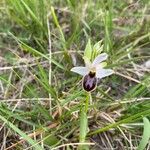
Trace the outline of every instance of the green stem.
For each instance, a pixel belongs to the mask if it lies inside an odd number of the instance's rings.
[[[91,93],[87,93],[85,104],[85,110],[86,114],[88,111],[89,101],[91,97]]]
[[[80,113],[80,130],[79,141],[80,143],[84,143],[86,139],[88,126],[88,118],[87,120],[88,113],[87,115],[88,112],[89,100],[91,97],[91,93],[87,93],[86,96],[86,98],[84,104],[82,106]],[[86,150],[89,148],[85,145],[80,145],[79,148],[79,150]]]

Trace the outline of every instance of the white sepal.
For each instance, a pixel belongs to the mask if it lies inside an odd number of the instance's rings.
[[[105,53],[101,53],[103,54],[98,55],[94,60],[92,64],[92,66],[96,66],[97,65],[103,61],[107,59],[108,55]]]
[[[96,77],[101,79],[102,78],[106,77],[114,73],[115,72],[111,69],[107,69],[97,68],[96,71]]]
[[[79,74],[83,76],[87,75],[89,72],[88,68],[86,67],[73,67],[71,70],[71,71]]]

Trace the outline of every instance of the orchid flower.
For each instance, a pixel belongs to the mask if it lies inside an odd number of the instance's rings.
[[[99,55],[94,59],[95,60],[91,63],[89,59],[85,58],[84,57],[85,67],[80,66],[78,67],[73,67],[71,70],[71,71],[79,74],[83,76],[83,80],[82,83],[84,90],[86,90],[88,92],[92,91],[96,88],[97,84],[97,80],[98,78],[100,79],[108,76],[114,73],[115,72],[111,69],[104,69],[102,64],[101,62],[106,60],[108,56],[106,53],[103,53]]]

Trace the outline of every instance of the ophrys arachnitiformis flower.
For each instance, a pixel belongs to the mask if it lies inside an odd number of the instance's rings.
[[[72,71],[79,74],[83,76],[83,80],[82,83],[84,90],[86,90],[88,92],[92,91],[96,88],[97,84],[97,80],[98,78],[100,79],[110,75],[114,73],[115,72],[111,69],[104,69],[102,64],[101,62],[106,60],[108,56],[106,53],[103,53],[99,55],[94,59],[95,60],[91,63],[89,59],[85,58],[84,57],[85,67],[80,66],[78,67],[74,67],[70,70]]]

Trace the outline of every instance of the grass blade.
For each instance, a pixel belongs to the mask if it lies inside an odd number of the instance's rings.
[[[150,137],[150,124],[149,120],[145,117],[143,119],[144,125],[144,129],[143,133],[142,140],[141,140],[137,150],[144,150],[149,141]]]
[[[4,122],[12,129],[16,132],[24,139],[30,144],[37,150],[43,150],[43,148],[32,139],[23,132],[18,128],[10,122],[5,118],[4,117],[0,115],[0,119]]]

